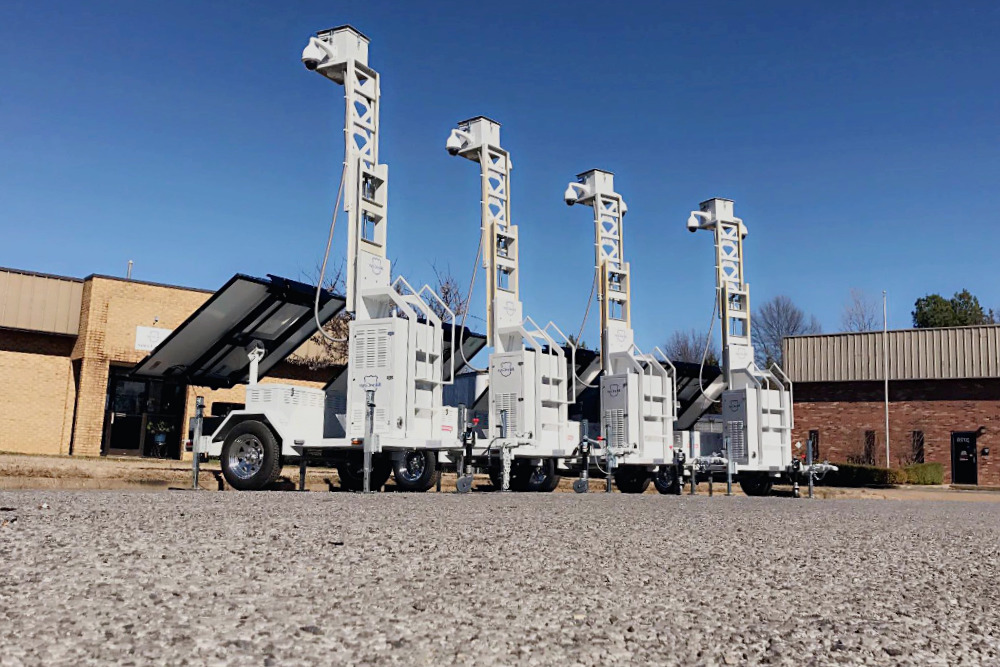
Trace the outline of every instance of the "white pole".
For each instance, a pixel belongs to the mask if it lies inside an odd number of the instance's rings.
[[[887,309],[886,290],[883,290],[883,346],[884,368],[884,398],[885,422],[886,468],[891,467],[890,462],[889,410],[889,361],[887,319]]]

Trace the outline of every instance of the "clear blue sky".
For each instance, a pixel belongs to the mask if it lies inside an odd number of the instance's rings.
[[[498,119],[515,164],[511,206],[522,237],[522,290],[527,313],[574,331],[581,321],[591,282],[593,229],[588,209],[565,206],[561,193],[574,174],[594,166],[611,170],[631,209],[626,221],[626,254],[633,267],[634,324],[641,346],[659,343],[674,329],[706,327],[713,297],[711,236],[685,232],[687,212],[712,195],[732,198],[750,231],[746,247],[753,302],[785,293],[834,332],[850,287],[890,294],[890,327],[908,327],[914,299],[931,291],[949,294],[968,286],[987,307],[1000,308],[998,184],[1000,180],[1000,5],[994,2],[844,2],[831,4],[791,2],[632,2],[382,3],[30,2],[6,0],[0,14],[0,265],[68,275],[122,274],[132,258],[135,278],[215,289],[235,272],[307,277],[321,258],[342,155],[342,89],[301,67],[299,53],[314,30],[350,22],[371,37],[370,63],[382,74],[382,160],[390,165],[389,254],[411,281],[433,281],[433,261],[467,282],[478,236],[478,183],[474,164],[446,155],[444,141],[454,122],[480,113]],[[342,258],[345,246],[342,226],[333,253]],[[584,340],[597,341],[592,318]],[[482,314],[481,294],[476,294],[473,314]]]

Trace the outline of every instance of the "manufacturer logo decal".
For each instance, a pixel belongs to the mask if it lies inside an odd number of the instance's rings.
[[[612,397],[616,397],[620,394],[621,390],[621,385],[617,384],[613,384],[608,387],[608,392]]]
[[[513,372],[514,368],[512,363],[504,361],[500,364],[498,368],[499,373],[504,377],[509,377]]]
[[[383,272],[383,267],[382,258],[375,256],[373,256],[370,263],[370,268],[373,275],[379,275]]]
[[[363,389],[378,389],[381,385],[380,378],[376,375],[366,375],[363,379],[360,385]]]
[[[740,404],[738,400],[733,400],[728,403],[728,408],[730,412],[735,412],[739,410]]]
[[[618,330],[616,333],[616,339],[620,342],[624,342],[626,339],[626,332],[623,330]]]
[[[516,307],[513,301],[507,301],[504,305],[504,309],[505,313],[509,316],[513,316],[516,311]]]

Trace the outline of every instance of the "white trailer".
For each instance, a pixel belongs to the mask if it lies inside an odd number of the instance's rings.
[[[564,200],[568,205],[579,204],[590,206],[594,212],[595,234],[595,267],[600,309],[600,417],[602,438],[590,450],[591,457],[606,460],[606,473],[623,493],[643,493],[654,476],[658,476],[657,488],[668,493],[680,484],[678,451],[674,448],[673,423],[677,416],[676,385],[676,369],[659,347],[645,354],[636,346],[631,321],[631,273],[629,263],[625,261],[623,223],[628,208],[621,196],[615,192],[613,173],[594,168],[582,173],[565,189]],[[583,468],[583,481],[587,479],[588,460]],[[585,483],[576,487],[580,492],[587,490]]]
[[[327,390],[293,385],[258,384],[258,368],[270,350],[259,339],[245,338],[248,369],[245,407],[229,412],[209,436],[208,455],[220,457],[226,480],[237,489],[260,489],[276,481],[283,459],[320,457],[336,463],[343,486],[355,490],[380,488],[394,472],[397,485],[409,490],[427,490],[436,482],[439,453],[462,450],[458,408],[443,405],[442,388],[453,381],[464,330],[456,325],[453,313],[429,285],[414,289],[403,277],[392,278],[386,251],[388,215],[387,200],[388,167],[379,162],[380,76],[368,63],[369,39],[351,26],[339,26],[311,37],[301,56],[305,67],[340,85],[345,91],[345,157],[341,184],[348,227],[346,310],[350,313],[346,383],[335,383]],[[278,317],[271,320],[271,327],[280,332],[292,321]],[[319,305],[324,291],[317,285],[315,322],[319,330]]]
[[[757,366],[751,339],[751,316],[748,284],[744,280],[743,241],[748,231],[742,220],[734,216],[733,200],[714,198],[702,202],[698,211],[692,211],[687,223],[689,231],[707,230],[714,232],[716,257],[716,303],[721,323],[725,389],[721,391],[724,452],[691,451],[692,460],[702,457],[709,475],[730,465],[746,495],[767,495],[775,479],[798,480],[802,463],[793,457],[791,435],[794,423],[792,383],[776,363],[766,370]]]
[[[568,407],[575,392],[568,364],[572,363],[576,348],[552,321],[542,328],[524,314],[520,297],[519,246],[518,227],[511,222],[510,199],[511,158],[500,145],[500,124],[482,115],[460,122],[449,136],[446,145],[448,152],[479,164],[481,185],[481,247],[486,286],[487,345],[493,347],[489,359],[489,401],[485,441],[478,441],[473,449],[473,461],[485,465],[497,485],[504,489],[553,491],[558,483],[557,459],[573,455],[580,440],[579,424],[568,419]]]

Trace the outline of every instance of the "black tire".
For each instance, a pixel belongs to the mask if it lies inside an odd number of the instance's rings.
[[[614,477],[615,485],[621,493],[632,494],[642,494],[647,490],[650,484],[652,476],[650,472],[643,467],[633,466],[623,466],[614,471]]]
[[[363,453],[351,454],[347,459],[337,462],[336,467],[340,481],[340,485],[343,490],[355,492],[362,491],[364,486],[363,473]],[[385,485],[392,473],[392,466],[379,455],[372,454],[372,467],[370,479],[370,490],[379,490]]]
[[[272,484],[278,479],[281,470],[280,449],[276,438],[268,426],[260,421],[249,420],[236,425],[226,437],[221,453],[220,461],[223,474],[228,484],[236,490],[260,490]]]
[[[542,459],[541,464],[537,465],[525,460],[515,460],[512,465],[510,479],[510,490],[520,492],[553,492],[559,482],[560,477],[555,473],[555,459]]]
[[[678,469],[674,466],[663,465],[658,468],[652,479],[653,485],[660,494],[667,495],[680,495],[682,488],[682,483],[681,479],[678,475]]]
[[[435,452],[424,450],[406,450],[401,458],[393,462],[393,474],[397,488],[403,491],[416,492],[425,492],[436,485],[441,473],[437,465],[437,457]]]
[[[771,492],[773,483],[771,477],[766,474],[747,474],[745,473],[739,476],[739,484],[745,495],[755,497],[768,496]]]

